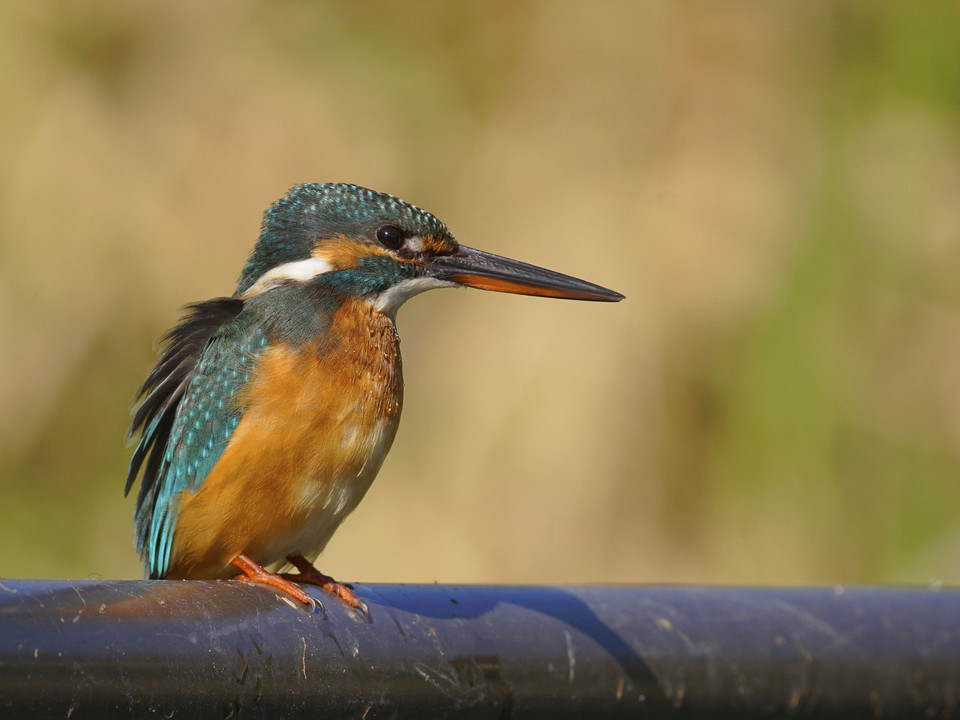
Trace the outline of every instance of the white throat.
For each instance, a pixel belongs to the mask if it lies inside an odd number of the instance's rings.
[[[403,280],[370,300],[376,309],[394,319],[397,311],[406,300],[428,290],[447,287],[457,287],[456,283],[431,277],[417,277]]]

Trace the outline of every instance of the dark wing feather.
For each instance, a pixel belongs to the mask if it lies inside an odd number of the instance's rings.
[[[176,408],[203,350],[216,330],[237,316],[243,306],[243,301],[235,298],[217,298],[189,305],[181,322],[167,333],[160,342],[164,347],[159,361],[139,389],[136,398],[140,404],[134,415],[129,432],[131,439],[139,430],[141,437],[130,464],[124,492],[128,494],[145,459],[152,448],[154,453],[151,459],[155,464],[163,453]],[[145,471],[140,493],[141,497],[156,480],[156,475]],[[151,469],[148,461],[145,470]]]

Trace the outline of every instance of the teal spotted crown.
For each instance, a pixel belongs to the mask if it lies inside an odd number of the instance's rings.
[[[454,238],[448,228],[432,214],[391,195],[344,183],[307,183],[293,187],[286,196],[274,203],[264,215],[260,236],[252,254],[242,272],[237,290],[240,295],[254,284],[259,277],[272,268],[308,257],[317,241],[325,237],[341,236],[366,236],[381,223],[393,223],[414,235]]]

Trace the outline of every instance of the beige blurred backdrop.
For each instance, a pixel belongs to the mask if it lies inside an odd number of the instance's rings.
[[[441,291],[418,297],[400,311],[407,403],[395,446],[366,500],[333,539],[319,566],[341,579],[366,581],[823,583],[959,581],[960,535],[960,6],[954,3],[579,2],[110,2],[39,3],[17,0],[0,4],[0,499],[0,576],[139,577],[132,541],[133,500],[122,498],[130,401],[154,359],[154,344],[187,302],[231,292],[268,204],[302,181],[347,181],[387,191],[437,213],[464,243],[599,282],[628,296],[620,305],[572,303],[468,291]]]

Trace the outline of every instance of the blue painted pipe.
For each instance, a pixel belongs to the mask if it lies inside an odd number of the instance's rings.
[[[0,718],[231,717],[375,718],[754,717],[952,717],[960,711],[960,591],[952,589],[651,587],[647,586],[532,587],[421,585],[355,585],[371,611],[371,621],[313,587],[309,591],[323,600],[327,613],[314,612],[265,588],[227,582],[5,580],[0,580]]]

